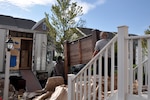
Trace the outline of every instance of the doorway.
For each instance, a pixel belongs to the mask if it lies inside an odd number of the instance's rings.
[[[21,39],[21,44],[20,57],[20,69],[31,69],[32,65],[32,52],[33,42],[34,41],[30,40]]]

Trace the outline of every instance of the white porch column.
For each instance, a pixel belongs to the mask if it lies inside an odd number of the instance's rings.
[[[4,88],[3,100],[8,100],[9,88],[9,78],[10,74],[9,76],[10,71],[9,73],[10,69],[10,52],[8,50],[6,53],[6,61],[5,74]]]
[[[150,39],[148,39],[148,68],[147,68],[149,72],[150,68]],[[148,71],[148,100],[150,100],[150,76],[149,78],[150,74]]]
[[[126,38],[128,37],[128,26],[119,26],[118,29],[118,100],[126,100],[126,96],[128,91],[128,85],[127,87],[128,83],[128,42]]]
[[[72,87],[73,87],[72,79],[73,79],[75,75],[73,74],[68,74],[68,100],[74,100],[73,96],[73,92],[75,92],[75,89],[74,91]]]

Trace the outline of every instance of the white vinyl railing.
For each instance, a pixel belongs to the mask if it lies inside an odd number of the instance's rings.
[[[148,65],[147,67],[148,62],[148,58],[147,58],[143,61],[142,62],[143,66],[144,80],[146,86],[148,83],[148,79],[146,78],[148,74],[148,69],[147,71]],[[135,66],[133,69],[133,81],[137,80],[137,76],[138,70],[139,65],[132,65]],[[132,72],[132,68],[130,68],[131,70],[130,69],[131,72],[130,73]],[[132,66],[131,64],[130,67]],[[131,75],[132,75],[132,74],[131,74]]]
[[[150,35],[138,36],[128,36],[128,27],[126,26],[120,26],[122,27],[118,27],[118,99],[116,100],[150,100],[150,73],[147,72],[150,70]],[[142,51],[146,49],[144,48],[143,48],[143,42],[145,42],[147,49],[147,54],[146,54]],[[134,63],[135,58],[137,58],[135,62]],[[132,67],[136,65],[136,67],[134,68]],[[136,48],[137,46],[137,50]]]
[[[130,43],[129,49],[130,47],[129,52],[130,54],[129,59],[130,57],[129,62],[129,89],[130,99],[134,97],[133,93],[136,92],[136,97],[138,96],[142,100],[142,99],[145,100],[150,100],[150,97],[148,95],[149,91],[148,88],[150,84],[149,79],[149,73],[148,73],[150,65],[149,67],[149,57],[148,57],[150,52],[149,51],[147,48],[147,50],[148,50],[146,54],[144,53],[146,52],[142,52],[146,49],[142,47],[143,46],[142,44],[144,41],[146,45],[144,45],[148,48],[149,48],[150,48],[149,46],[150,36],[148,35],[144,35],[146,36],[139,36],[129,37],[128,39],[129,45]],[[133,57],[132,59],[133,51],[133,41],[136,41],[137,42],[136,47],[137,45],[136,56],[137,54],[136,66],[137,67],[133,68]],[[136,89],[137,87],[136,91],[134,86],[135,82],[136,81],[137,86]]]
[[[87,64],[86,65],[80,72],[76,75],[69,74],[68,77],[68,100],[101,100],[105,99],[106,100],[109,96],[113,96],[115,87],[114,88],[114,83],[115,83],[114,79],[116,79],[114,73],[115,75],[114,66],[114,57],[115,59],[114,50],[114,46],[117,40],[117,34],[99,53]],[[108,77],[108,61],[108,52],[110,53],[111,51],[111,77]],[[104,59],[104,76],[102,76],[102,59]],[[117,85],[117,82],[116,83]]]
[[[69,74],[68,77],[68,100],[150,100],[150,72],[149,74],[150,68],[150,35],[142,36],[128,36],[128,27],[126,26],[122,26],[118,27],[118,34],[90,61],[89,62],[77,75]],[[115,56],[114,53],[114,46],[116,42],[117,40],[117,49],[118,47],[117,54],[118,55],[117,60],[118,64],[117,65],[117,72],[114,69]],[[108,53],[109,49],[111,52],[111,77],[108,77]],[[147,49],[147,55],[144,54],[142,44],[143,40],[145,41]],[[101,56],[104,56],[104,76],[102,76],[102,61],[103,57]],[[117,89],[117,93],[114,91]],[[134,49],[137,47],[137,50]],[[135,66],[136,65],[135,69],[133,66]],[[116,78],[116,73],[117,73],[117,77]],[[117,86],[117,88],[114,86],[118,85]],[[135,62],[135,58],[137,58],[136,60]],[[116,84],[116,80],[118,81]]]

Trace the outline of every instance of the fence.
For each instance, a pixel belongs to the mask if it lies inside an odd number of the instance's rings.
[[[66,77],[67,75],[69,72],[69,71],[73,65],[82,64],[87,64],[91,59],[94,49],[94,48],[96,41],[100,39],[99,36],[101,31],[97,30],[93,30],[91,34],[89,35],[74,41],[70,42],[66,41],[64,44],[64,49],[65,65],[65,71]],[[107,33],[109,34],[109,38],[112,38],[114,35],[114,33],[108,32]]]

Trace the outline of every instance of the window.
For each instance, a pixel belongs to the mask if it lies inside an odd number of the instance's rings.
[[[46,30],[46,23],[44,22],[42,26],[42,29],[45,30]]]

